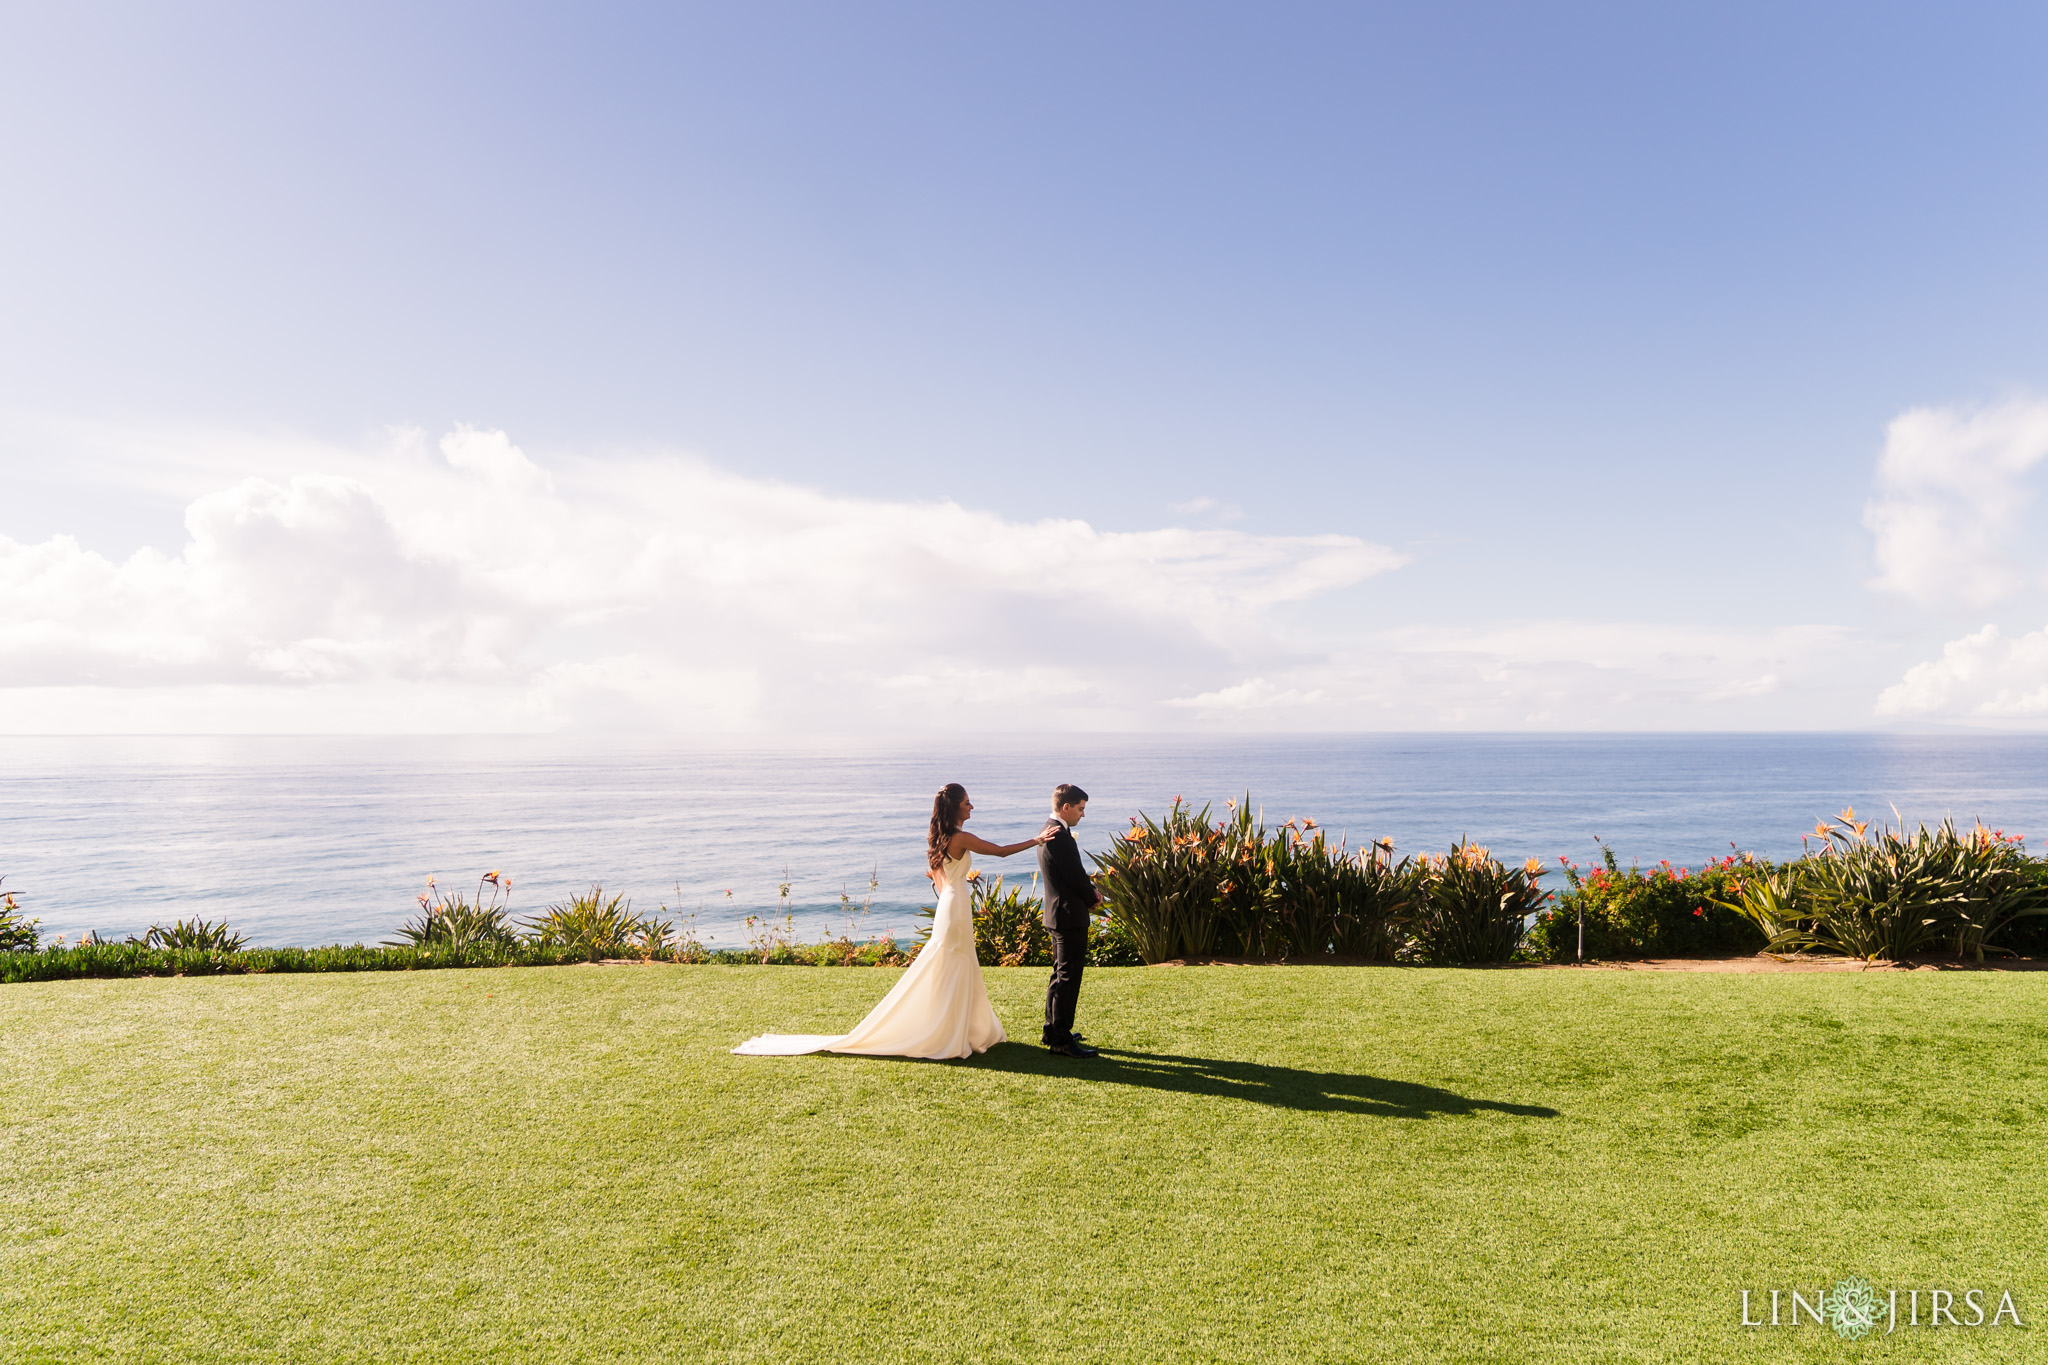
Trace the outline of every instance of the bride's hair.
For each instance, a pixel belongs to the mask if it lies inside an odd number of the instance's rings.
[[[935,798],[928,833],[928,863],[934,869],[941,868],[946,858],[952,836],[960,830],[960,808],[967,798],[966,790],[959,783],[950,783],[940,789]]]

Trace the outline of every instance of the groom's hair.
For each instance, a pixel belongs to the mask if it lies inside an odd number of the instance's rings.
[[[1055,787],[1053,794],[1053,804],[1055,808],[1086,803],[1090,798],[1084,790],[1076,785],[1063,783]]]

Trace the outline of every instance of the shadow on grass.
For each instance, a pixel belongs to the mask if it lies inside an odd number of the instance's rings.
[[[1298,1110],[1348,1113],[1393,1118],[1424,1118],[1492,1112],[1531,1118],[1559,1117],[1557,1109],[1473,1098],[1437,1087],[1359,1074],[1321,1072],[1252,1062],[1146,1053],[1106,1047],[1096,1059],[1070,1059],[1019,1043],[1004,1043],[975,1059],[958,1064],[988,1070],[1058,1077],[1084,1083],[1115,1084],[1240,1100]]]

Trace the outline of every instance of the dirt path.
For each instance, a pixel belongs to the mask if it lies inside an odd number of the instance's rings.
[[[1577,963],[1530,963],[1478,964],[1494,970],[1597,971],[1729,973],[1964,971],[2048,971],[2048,959],[1990,959],[1983,962],[1938,958],[1899,963],[1876,962],[1830,957],[1777,957],[1761,954],[1723,958],[1667,958]],[[1175,959],[1156,964],[1156,968],[1274,965],[1239,959],[1203,959],[1193,963]],[[1279,965],[1395,967],[1391,964],[1355,959],[1327,959],[1317,962]]]
[[[1859,960],[1827,957],[1802,957],[1780,958],[1759,954],[1732,958],[1672,958],[1631,961],[1554,964],[1534,964],[1541,970],[1654,971],[1735,973],[1902,971],[2023,971],[2048,970],[2048,959],[1990,959],[1981,963],[1944,958],[1896,963],[1866,963]]]

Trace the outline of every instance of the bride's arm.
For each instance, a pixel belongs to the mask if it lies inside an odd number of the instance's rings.
[[[1030,839],[1010,845],[996,845],[964,830],[954,834],[949,845],[949,856],[958,857],[966,850],[993,857],[1008,857],[1048,841],[1052,836],[1053,831],[1049,828]]]

